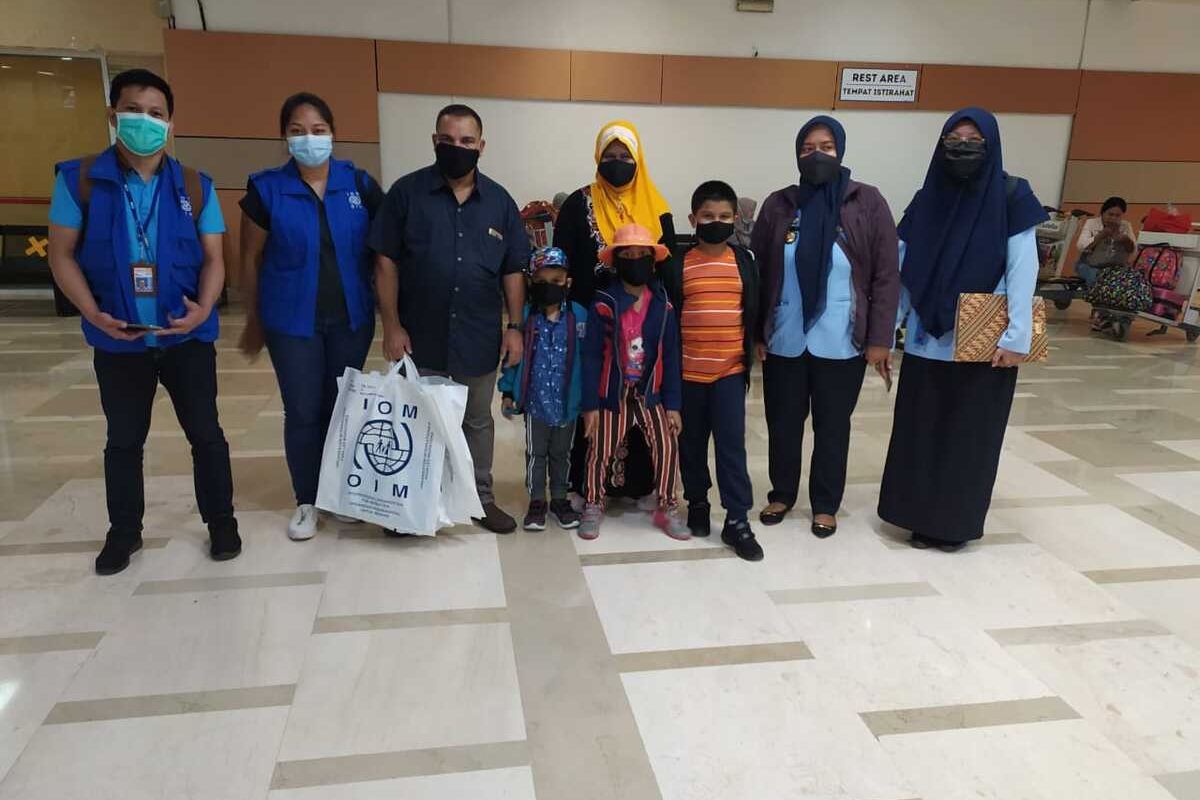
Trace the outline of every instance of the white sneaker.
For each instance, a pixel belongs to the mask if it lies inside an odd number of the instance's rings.
[[[297,541],[309,540],[314,536],[317,528],[318,518],[315,506],[311,504],[302,504],[297,507],[289,523],[287,532],[290,539]]]
[[[337,522],[345,524],[361,524],[363,520],[338,514],[332,514],[333,517]]]
[[[639,511],[643,513],[652,514],[658,510],[659,506],[658,492],[653,492],[649,494],[637,499],[636,504]]]

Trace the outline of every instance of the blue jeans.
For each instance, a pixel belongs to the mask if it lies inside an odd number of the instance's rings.
[[[362,368],[374,337],[374,316],[356,331],[351,331],[348,321],[330,322],[318,320],[312,337],[301,337],[266,331],[265,338],[280,388],[284,407],[284,436],[286,457],[297,504],[312,504],[316,500],[323,447],[337,395],[337,380],[347,367]]]
[[[1092,266],[1082,261],[1076,264],[1075,270],[1078,277],[1082,278],[1088,287],[1094,286],[1098,279],[1101,268]]]

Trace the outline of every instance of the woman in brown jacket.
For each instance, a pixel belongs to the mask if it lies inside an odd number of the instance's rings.
[[[875,187],[850,180],[850,170],[842,165],[846,136],[840,123],[829,116],[817,116],[801,128],[795,143],[800,182],[775,192],[765,200],[751,238],[760,270],[762,295],[758,353],[764,361],[763,382],[769,441],[770,504],[759,514],[763,525],[779,525],[798,499],[804,428],[810,409],[813,417],[814,449],[808,478],[814,535],[823,538],[835,534],[846,478],[851,422],[868,363],[889,379],[900,284],[897,231],[886,201]]]

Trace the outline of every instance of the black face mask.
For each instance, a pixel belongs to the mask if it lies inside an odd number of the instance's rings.
[[[802,181],[811,185],[820,186],[827,184],[837,176],[840,170],[840,163],[836,158],[820,151],[814,151],[812,154],[798,159],[799,170]]]
[[[696,226],[696,233],[699,240],[709,244],[717,244],[727,241],[734,233],[735,228],[734,223],[730,222],[713,221],[705,223]]]
[[[547,283],[532,283],[530,287],[530,297],[535,305],[542,308],[560,305],[565,300],[567,293],[567,287],[563,285]]]
[[[987,155],[986,148],[986,143],[968,142],[962,142],[952,146],[943,145],[943,165],[950,177],[958,182],[966,182],[975,178],[985,163]]]
[[[458,179],[463,177],[476,167],[480,154],[479,150],[461,147],[443,142],[435,145],[436,161],[438,166],[443,175],[451,179]]]
[[[626,258],[618,257],[615,261],[617,268],[618,276],[624,281],[633,286],[642,286],[648,283],[653,276],[654,262],[653,256],[648,255],[637,258]]]
[[[637,167],[636,163],[617,160],[602,161],[598,166],[598,172],[602,178],[614,187],[623,187],[632,181],[635,175]]]

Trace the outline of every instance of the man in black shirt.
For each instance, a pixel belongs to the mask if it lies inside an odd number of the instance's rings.
[[[516,521],[496,505],[491,479],[495,428],[491,410],[500,358],[509,366],[520,362],[524,344],[520,330],[525,294],[523,271],[531,252],[517,206],[505,189],[478,171],[476,164],[485,147],[480,116],[466,105],[450,105],[438,113],[433,141],[437,163],[402,177],[392,185],[373,224],[370,241],[376,256],[376,286],[384,329],[384,354],[393,361],[409,353],[423,374],[444,375],[468,387],[468,401],[463,426],[475,466],[477,490],[486,515],[476,522],[492,532],[508,533],[516,529]],[[502,297],[511,322],[502,335]]]

